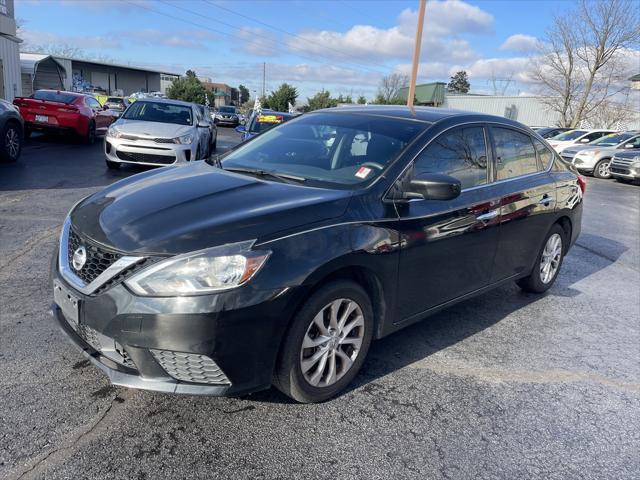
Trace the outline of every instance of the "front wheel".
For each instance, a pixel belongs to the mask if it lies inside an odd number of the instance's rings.
[[[307,403],[321,402],[333,397],[345,388],[355,377],[363,363],[371,342],[373,331],[373,311],[367,293],[357,284],[350,281],[337,281],[326,285],[313,294],[296,316],[283,343],[275,373],[275,386],[281,391],[298,402]]]
[[[595,165],[593,173],[594,177],[603,179],[607,179],[611,178],[610,165],[612,159],[602,159]]]
[[[525,291],[535,293],[542,293],[549,289],[554,283],[560,270],[566,249],[565,246],[565,232],[560,225],[555,224],[546,237],[543,245],[537,257],[535,265],[530,275],[517,281],[517,284]]]
[[[95,143],[96,133],[96,126],[95,124],[92,120],[89,124],[87,132],[85,136],[84,141],[87,145],[92,145]]]

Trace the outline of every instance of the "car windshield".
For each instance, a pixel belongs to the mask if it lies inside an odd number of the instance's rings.
[[[606,135],[590,143],[593,145],[603,146],[615,146],[626,141],[634,136],[634,134],[628,133],[618,133]]]
[[[581,130],[573,130],[566,132],[558,135],[552,138],[552,140],[563,141],[567,141],[574,140],[578,138],[587,133],[587,131]]]
[[[222,165],[225,169],[242,168],[294,176],[305,179],[311,185],[327,186],[335,188],[355,188],[378,177],[392,160],[429,124],[421,122],[367,115],[331,113],[327,112],[304,115],[270,130],[225,155]]]
[[[280,114],[264,113],[266,114],[257,115],[253,118],[249,127],[248,132],[256,134],[261,133],[289,120],[293,117],[289,115]]]
[[[220,113],[226,113],[235,114],[236,112],[235,107],[220,107],[219,110]]]
[[[131,105],[122,117],[128,120],[139,120],[153,122],[166,123],[182,125],[193,125],[192,108],[188,106],[178,105],[161,102],[151,102],[138,100]]]
[[[41,90],[35,92],[32,98],[38,100],[50,101],[55,102],[69,104],[73,103],[78,97],[77,95],[70,93],[61,92],[45,91]]]

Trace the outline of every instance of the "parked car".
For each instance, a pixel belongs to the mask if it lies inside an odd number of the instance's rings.
[[[295,115],[283,112],[269,111],[264,111],[259,114],[253,115],[250,119],[247,125],[240,125],[234,129],[242,135],[241,140],[245,141],[295,117]]]
[[[69,337],[118,385],[173,393],[239,395],[275,386],[299,402],[319,402],[337,395],[353,380],[363,363],[372,340],[386,336],[441,309],[514,280],[525,291],[541,293],[553,286],[565,256],[580,234],[584,180],[527,127],[505,118],[440,109],[369,106],[321,110],[302,115],[226,153],[221,162],[203,162],[142,173],[114,184],[78,203],[64,221],[58,256],[52,264],[55,317]],[[336,132],[329,150],[323,132]]]
[[[104,105],[106,107],[111,110],[122,114],[124,111],[131,103],[128,98],[120,97],[108,97]]]
[[[199,110],[200,117],[200,121],[208,124],[210,132],[210,146],[209,153],[215,151],[217,146],[217,127],[213,119],[212,114],[208,106],[199,104],[197,106]]]
[[[573,164],[581,173],[593,174],[597,178],[611,178],[609,168],[612,157],[617,153],[631,149],[640,149],[640,132],[633,131],[631,132],[615,133],[607,135],[587,144],[577,145],[565,148],[562,152],[561,156],[566,161]]]
[[[198,105],[186,102],[148,97],[134,102],[108,130],[104,144],[107,166],[111,169],[118,169],[122,163],[129,163],[156,166],[163,166],[209,158],[211,149],[210,124],[203,120]]]
[[[564,127],[535,127],[531,129],[533,129],[537,134],[546,139],[550,139],[562,133],[572,130],[572,128]]]
[[[239,125],[239,119],[235,106],[222,106],[217,109],[214,116],[214,120],[217,125],[229,125],[234,127]]]
[[[627,183],[640,180],[640,152],[636,151],[626,151],[624,152],[616,153],[610,164],[610,173],[613,178],[620,182]]]
[[[20,156],[22,147],[24,127],[22,118],[17,108],[12,104],[6,100],[0,99],[0,133],[2,140],[0,147],[0,160],[6,162],[14,162],[18,160]]]
[[[104,134],[110,125],[115,119],[114,115],[101,106],[99,102],[91,95],[72,92],[48,90],[38,90],[28,97],[17,97],[13,102],[18,108],[24,120],[25,130],[25,136],[29,136],[31,132],[37,131],[67,134],[72,134],[81,138],[87,143],[92,144],[97,134]]]
[[[587,144],[604,136],[615,132],[611,130],[571,130],[560,134],[548,140],[549,144],[560,154],[567,147],[577,144]]]

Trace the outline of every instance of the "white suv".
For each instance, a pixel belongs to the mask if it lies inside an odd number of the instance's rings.
[[[612,130],[598,130],[576,129],[565,132],[547,140],[550,145],[559,153],[560,153],[566,148],[572,145],[579,144],[587,144],[604,136],[615,132]]]

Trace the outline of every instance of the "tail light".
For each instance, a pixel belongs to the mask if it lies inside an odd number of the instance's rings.
[[[582,193],[584,194],[586,189],[586,179],[584,176],[580,175],[578,175],[577,180]]]

